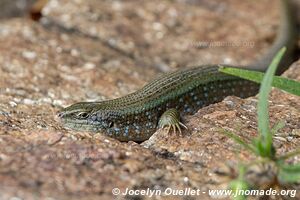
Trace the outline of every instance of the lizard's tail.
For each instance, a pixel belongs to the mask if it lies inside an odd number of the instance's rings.
[[[296,31],[296,27],[295,18],[292,11],[290,0],[280,0],[281,17],[280,24],[275,41],[271,47],[265,55],[249,66],[254,70],[261,71],[266,71],[273,58],[280,49],[285,46],[287,50],[279,65],[278,69],[276,73],[281,74],[286,70],[293,61],[294,51],[296,47],[297,36]]]

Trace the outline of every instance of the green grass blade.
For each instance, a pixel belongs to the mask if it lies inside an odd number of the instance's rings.
[[[250,189],[250,187],[249,185],[244,178],[246,170],[246,167],[242,165],[239,165],[239,176],[234,180],[230,182],[229,187],[233,192],[232,200],[245,200],[247,199],[246,195],[241,195],[243,194],[239,192],[243,192]]]
[[[258,119],[258,126],[259,132],[261,135],[262,142],[265,152],[263,152],[264,155],[268,157],[273,158],[275,153],[273,150],[272,137],[271,130],[270,132],[269,124],[268,101],[268,97],[272,87],[273,78],[279,63],[286,50],[285,46],[277,53],[275,57],[272,61],[262,81],[262,84],[260,88],[258,100],[258,113],[257,111]]]
[[[221,69],[220,67],[219,71],[227,74],[232,75],[249,80],[257,83],[261,83],[263,79],[264,75],[264,73],[263,72],[251,71],[250,70],[234,68],[221,66]],[[274,81],[273,79],[272,86],[273,86],[280,89],[292,94],[299,96],[300,96],[300,82],[286,78],[278,76],[274,76]]]
[[[282,169],[289,172],[300,173],[300,162],[299,164],[289,165],[283,165],[285,164],[281,165],[281,169]]]
[[[251,152],[256,153],[256,151],[252,145],[247,143],[244,141],[239,137],[233,133],[227,130],[223,129],[219,130],[230,138],[234,140],[236,142],[242,146],[246,149],[250,151]]]
[[[283,182],[288,183],[292,183],[299,182],[300,180],[300,164],[296,164],[292,165],[283,165],[279,166],[279,174],[278,176],[280,181]]]

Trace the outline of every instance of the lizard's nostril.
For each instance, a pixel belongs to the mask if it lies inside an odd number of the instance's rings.
[[[63,120],[64,114],[63,112],[58,112],[54,117],[55,121],[60,122]]]

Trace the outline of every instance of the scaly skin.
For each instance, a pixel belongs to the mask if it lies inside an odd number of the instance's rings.
[[[171,125],[171,123],[163,124],[166,121],[176,121],[177,128],[178,120],[173,118],[175,120],[164,120],[171,115],[177,115],[176,112],[167,112],[171,109],[179,111],[180,115],[193,114],[203,107],[221,101],[226,97],[232,95],[244,98],[255,95],[258,91],[259,85],[255,83],[218,72],[219,65],[209,65],[207,66],[200,66],[168,73],[154,80],[139,90],[123,97],[111,100],[99,102],[82,102],[74,104],[62,110],[58,115],[64,126],[77,130],[100,132],[117,139],[121,141],[143,141],[149,138],[156,130],[158,126]],[[290,63],[296,36],[293,28],[294,26],[287,1],[281,0],[282,6],[281,25],[279,29],[277,38],[273,45],[265,56],[257,62],[245,68],[260,71],[265,71],[271,60],[279,49],[287,45],[288,51],[280,65],[278,74],[282,73]]]

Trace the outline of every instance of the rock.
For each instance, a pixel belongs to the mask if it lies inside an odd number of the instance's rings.
[[[168,135],[162,130],[157,131],[149,140],[139,144],[133,142],[123,143],[103,135],[65,130],[54,117],[62,107],[83,100],[100,100],[118,97],[136,90],[161,72],[196,64],[217,63],[225,61],[242,64],[248,63],[263,50],[269,46],[266,38],[272,39],[277,25],[277,10],[272,0],[263,0],[259,8],[256,2],[234,0],[220,4],[218,1],[143,1],[138,3],[134,1],[84,1],[50,0],[44,9],[40,24],[23,18],[0,21],[0,192],[0,199],[113,199],[112,189],[117,188],[123,192],[127,189],[141,189],[164,190],[168,188],[185,190],[186,188],[199,189],[203,192],[198,196],[190,196],[191,199],[211,199],[207,193],[209,189],[225,189],[229,180],[225,182],[215,173],[216,169],[221,168],[227,161],[236,164],[240,161],[249,161],[255,157],[222,133],[222,129],[231,130],[248,143],[257,134],[256,107],[256,96],[244,100],[236,97],[228,97],[222,102],[201,109],[195,115],[185,117],[184,120],[189,129],[181,136],[174,134]],[[279,131],[279,136],[287,140],[275,140],[279,155],[299,147],[300,98],[273,89],[270,99],[270,113],[272,125],[281,120],[285,120],[285,127]],[[190,45],[203,41],[209,41],[244,41],[254,42],[254,47],[236,48],[229,46],[223,46],[212,48],[200,48]],[[299,60],[284,75],[300,81],[300,60]],[[189,197],[171,196],[161,198],[182,199]],[[260,23],[255,23],[257,16],[260,16]]]

